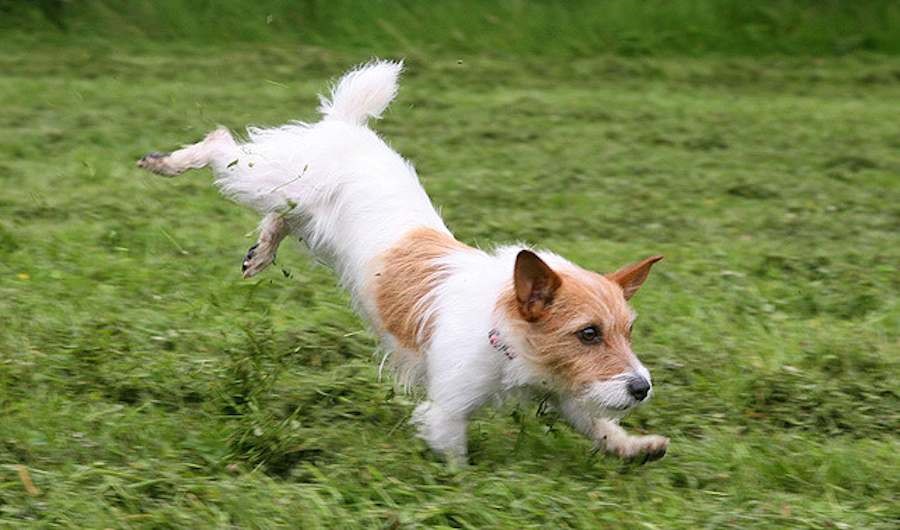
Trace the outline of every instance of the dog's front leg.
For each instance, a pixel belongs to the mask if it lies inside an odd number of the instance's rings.
[[[669,442],[667,437],[656,435],[630,435],[613,420],[601,419],[595,421],[594,434],[598,447],[606,452],[627,460],[638,459],[644,462],[658,460],[666,454]]]
[[[669,444],[669,439],[663,436],[655,435],[630,435],[614,420],[594,417],[574,400],[569,399],[561,401],[560,406],[562,414],[575,429],[593,441],[598,449],[626,460],[641,460],[645,462],[660,459],[665,455]]]
[[[418,428],[418,436],[425,440],[432,450],[445,458],[450,465],[464,465],[467,461],[467,441],[466,432],[468,421],[466,415],[458,411],[448,410],[440,404],[430,401],[425,401],[417,406],[412,417],[412,421]]]
[[[275,260],[277,250],[281,242],[290,232],[289,224],[282,213],[268,213],[260,223],[258,242],[251,246],[242,262],[241,270],[244,278],[250,278],[263,270]]]

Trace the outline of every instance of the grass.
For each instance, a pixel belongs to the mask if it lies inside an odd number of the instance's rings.
[[[630,430],[671,436],[670,455],[641,468],[592,454],[590,445],[530,403],[483,412],[470,427],[472,466],[453,472],[431,456],[406,423],[415,401],[378,380],[373,339],[351,312],[332,275],[286,244],[275,267],[251,282],[239,279],[239,265],[257,218],[218,196],[203,173],[167,181],[135,170],[138,155],[196,139],[220,122],[232,127],[314,118],[315,93],[361,55],[312,47],[237,45],[213,52],[184,45],[79,48],[48,41],[8,46],[0,58],[0,418],[0,526],[115,528],[433,527],[897,528],[900,485],[898,371],[900,224],[900,63],[887,57],[666,59],[598,57],[561,61],[411,54],[400,98],[377,127],[401,153],[414,160],[430,193],[461,240],[481,245],[525,239],[553,249],[601,272],[656,252],[667,255],[633,303],[640,312],[635,347],[653,373],[657,393],[652,403],[624,421]],[[18,466],[24,466],[35,487],[29,495]]]
[[[23,30],[53,30],[43,38],[103,40],[117,42],[153,39],[196,43],[273,42],[310,44],[379,55],[406,53],[413,49],[429,54],[438,50],[459,53],[594,57],[598,52],[634,55],[708,54],[713,53],[754,55],[780,53],[808,55],[839,55],[857,51],[900,54],[900,4],[891,0],[767,0],[756,2],[737,0],[581,0],[531,2],[523,0],[451,0],[443,2],[420,0],[364,1],[356,0],[259,0],[252,2],[229,0],[95,0],[76,2],[61,0],[38,0],[26,3],[14,0],[0,0],[0,28]]]

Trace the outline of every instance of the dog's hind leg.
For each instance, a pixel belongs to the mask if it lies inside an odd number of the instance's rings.
[[[213,169],[217,179],[238,163],[242,150],[226,128],[219,128],[209,134],[201,141],[170,153],[150,153],[138,160],[137,165],[154,173],[166,176],[176,176],[188,170],[209,167]],[[274,261],[278,247],[291,230],[284,213],[273,212],[267,214],[260,224],[258,242],[251,247],[242,261],[241,271],[244,278],[250,278],[263,270]]]
[[[232,161],[237,159],[239,151],[236,143],[228,130],[224,128],[219,128],[209,134],[201,141],[170,153],[153,152],[146,155],[137,162],[137,166],[163,176],[176,176],[188,170],[202,168],[212,165],[216,171],[221,171]]]
[[[281,242],[290,232],[290,226],[283,213],[274,212],[266,215],[260,224],[258,241],[248,251],[242,263],[241,270],[244,278],[250,278],[263,270],[269,265],[275,261],[276,253]]]

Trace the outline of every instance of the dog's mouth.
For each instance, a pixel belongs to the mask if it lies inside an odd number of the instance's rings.
[[[637,407],[642,402],[633,401],[626,403],[598,403],[594,402],[594,406],[597,408],[600,415],[622,415]]]
[[[636,404],[618,403],[599,403],[594,400],[582,400],[585,410],[589,411],[595,418],[618,419],[624,417],[634,408]]]
[[[622,415],[646,401],[646,399],[638,400],[629,393],[627,385],[627,378],[619,377],[608,380],[592,383],[585,389],[580,398],[587,406],[593,409],[600,415]]]

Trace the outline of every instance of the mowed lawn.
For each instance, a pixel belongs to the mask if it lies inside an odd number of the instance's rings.
[[[671,436],[670,453],[663,461],[639,467],[604,457],[535,401],[482,412],[470,426],[471,466],[452,471],[430,454],[407,421],[417,398],[393,391],[389,376],[379,380],[375,341],[352,311],[330,272],[288,241],[273,268],[253,280],[241,280],[238,267],[259,218],[218,196],[206,171],[168,180],[137,171],[133,162],[142,154],[196,140],[219,123],[233,128],[315,119],[316,94],[346,68],[369,57],[312,48],[263,47],[230,49],[58,47],[37,43],[4,50],[0,64],[0,526],[108,528],[409,528],[413,527],[516,528],[896,528],[900,517],[900,402],[898,398],[900,306],[900,61],[876,57],[817,59],[514,59],[421,55],[409,57],[399,98],[376,128],[416,166],[426,187],[459,239],[481,247],[523,240],[555,251],[599,272],[657,253],[666,255],[636,298],[635,348],[654,376],[655,398],[623,422],[629,430]]]

